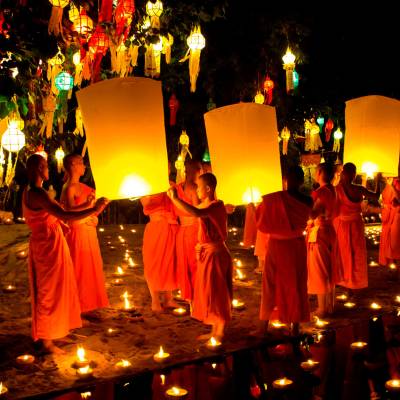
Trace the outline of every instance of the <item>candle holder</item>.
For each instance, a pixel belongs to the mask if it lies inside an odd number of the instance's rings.
[[[3,292],[8,293],[12,293],[16,292],[16,286],[10,284],[4,287],[3,288]]]
[[[30,365],[34,363],[35,359],[34,355],[26,354],[24,355],[18,356],[16,359],[17,364],[27,366],[25,365]]]
[[[183,398],[188,394],[188,391],[186,389],[174,386],[173,387],[167,390],[166,389],[165,395],[166,393],[167,398],[172,398],[176,399]]]
[[[155,354],[154,355],[153,357],[154,361],[159,362],[163,362],[170,357],[170,354],[164,351],[161,345],[159,351],[159,352]]]
[[[310,359],[306,361],[305,361],[300,364],[301,367],[304,371],[311,372],[319,368],[320,363],[311,359]]]
[[[349,308],[353,308],[357,305],[355,303],[351,302],[347,302],[343,304],[345,306],[343,307]]]
[[[284,377],[285,378],[274,380],[273,383],[272,382],[274,388],[280,390],[286,390],[290,388],[293,384],[293,381]]]
[[[130,370],[128,369],[132,368],[132,365],[130,361],[124,359],[119,361],[115,364],[115,367],[116,369],[121,371],[126,370]]]
[[[187,314],[187,310],[185,308],[181,307],[173,309],[173,311],[172,311],[174,315],[179,316],[183,316]]]
[[[211,337],[206,343],[206,348],[214,350],[218,348],[223,344],[221,342],[213,337]]]
[[[365,350],[367,347],[369,345],[365,342],[360,341],[356,342],[352,342],[350,346],[353,351],[357,352],[361,352]]]
[[[121,286],[123,283],[123,279],[121,278],[116,278],[118,279],[113,279],[112,282],[113,285],[116,286]]]
[[[1,382],[0,383],[0,397],[1,397],[5,396],[8,392],[8,388]]]
[[[86,354],[84,348],[80,346],[78,346],[75,360],[73,366],[74,367],[78,369],[89,367],[90,362],[89,361],[86,357]]]
[[[393,379],[386,381],[385,386],[385,387],[389,392],[393,392],[400,393],[400,380],[398,379]]]
[[[88,379],[92,377],[93,375],[93,370],[88,364],[87,366],[78,368],[77,370],[77,374],[80,380],[81,379]]]

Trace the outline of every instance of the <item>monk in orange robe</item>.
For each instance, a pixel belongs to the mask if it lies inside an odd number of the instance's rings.
[[[246,205],[245,220],[243,234],[243,246],[247,248],[254,247],[256,242],[257,231],[256,222],[256,208],[254,203],[250,203]]]
[[[103,263],[97,236],[96,228],[98,223],[98,217],[93,215],[87,218],[76,221],[68,221],[70,229],[66,236],[74,266],[76,280],[78,288],[81,310],[84,313],[100,308],[107,307],[109,304],[105,286],[105,282],[103,270]],[[82,157],[79,155],[71,154],[66,156],[63,161],[65,171],[66,171],[67,180],[63,187],[61,198],[61,202],[66,210],[71,211],[79,211],[90,208],[95,198],[95,191],[78,180],[85,174],[85,166]]]
[[[261,231],[270,235],[266,252],[265,266],[263,275],[262,292],[260,311],[260,318],[263,323],[263,332],[266,332],[272,312],[276,305],[279,320],[285,323],[293,323],[293,333],[297,334],[300,321],[309,321],[309,309],[307,293],[307,252],[305,239],[303,234],[312,208],[312,199],[302,194],[299,189],[304,182],[304,174],[301,167],[293,167],[288,170],[287,177],[287,190],[277,192],[264,196],[258,214],[257,227]]]
[[[29,267],[32,313],[32,335],[34,340],[42,340],[44,348],[48,351],[55,353],[63,353],[63,351],[54,344],[54,340],[66,336],[71,329],[81,327],[81,312],[73,265],[68,246],[63,231],[64,226],[61,220],[70,221],[88,217],[102,211],[108,202],[104,199],[99,199],[94,207],[86,210],[73,212],[64,210],[58,203],[50,199],[47,193],[42,187],[43,180],[48,180],[49,174],[47,162],[41,155],[33,154],[27,161],[29,184],[23,195],[23,210],[26,221],[31,230],[28,261]]]
[[[174,204],[194,216],[200,218],[197,250],[198,254],[198,264],[195,285],[192,317],[212,326],[211,334],[200,336],[199,339],[205,339],[211,337],[221,340],[224,334],[225,325],[231,320],[232,281],[232,260],[225,243],[227,236],[227,213],[223,202],[216,200],[215,193],[217,181],[214,175],[209,172],[200,176],[198,183],[198,195],[201,201],[199,206],[195,207],[178,198],[176,188],[172,188],[167,192]]]
[[[165,192],[159,194],[143,197],[141,200],[144,214],[149,216],[150,220],[147,224],[144,232],[142,254],[143,254],[144,272],[145,278],[151,295],[152,303],[152,311],[159,312],[166,308],[174,308],[178,306],[173,300],[172,295],[172,291],[178,288],[176,264],[176,237],[178,229],[178,224],[176,215],[172,203]],[[161,292],[164,292],[164,303],[162,307],[160,298]]]
[[[379,186],[377,192],[371,192],[362,186],[354,184],[353,182],[357,174],[355,165],[351,163],[346,163],[343,167],[339,184],[336,187],[338,206],[338,214],[334,221],[334,225],[337,236],[335,255],[336,264],[334,270],[335,275],[334,279],[336,283],[349,289],[359,289],[368,287],[367,255],[366,244],[364,233],[364,223],[361,214],[361,204],[364,198],[375,199],[380,199]]]
[[[318,302],[318,306],[315,312],[316,316],[323,317],[327,312],[332,313],[334,305],[334,289],[335,285],[333,279],[334,251],[336,239],[336,233],[333,226],[333,221],[336,211],[336,192],[334,187],[331,183],[334,178],[334,169],[329,165],[325,163],[318,166],[316,172],[316,180],[319,184],[319,188],[312,193],[314,204],[309,225],[307,238],[308,246],[307,260],[308,270],[308,294],[317,294]]]
[[[179,227],[176,238],[177,275],[178,285],[181,291],[181,297],[189,302],[193,301],[194,287],[197,267],[196,252],[195,248],[197,243],[198,229],[198,219],[180,208],[175,206],[175,211],[179,218]],[[201,168],[200,164],[191,160],[185,163],[185,169],[186,177],[185,181],[177,184],[176,186],[178,197],[187,203],[196,206],[200,203],[197,193],[197,183]]]

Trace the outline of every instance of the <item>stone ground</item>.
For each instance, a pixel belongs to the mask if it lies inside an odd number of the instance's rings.
[[[208,332],[208,328],[187,316],[176,316],[169,312],[157,315],[151,313],[149,293],[143,276],[141,252],[144,225],[106,226],[99,234],[109,297],[111,306],[93,319],[90,326],[76,330],[59,343],[68,353],[62,356],[45,355],[35,347],[30,337],[30,302],[26,259],[17,259],[17,253],[26,250],[29,234],[26,224],[0,225],[0,286],[15,285],[17,289],[15,293],[0,292],[0,378],[10,390],[10,398],[19,398],[50,393],[60,393],[70,388],[84,387],[85,383],[77,379],[75,370],[72,366],[75,359],[77,344],[83,345],[93,365],[95,382],[102,382],[162,368],[151,359],[161,344],[172,356],[162,367],[180,365],[201,359],[209,359],[216,355],[195,338],[200,334]],[[234,297],[245,302],[246,308],[240,311],[235,310],[222,347],[218,352],[227,354],[246,348],[258,346],[262,341],[281,340],[284,330],[267,339],[249,337],[248,333],[256,328],[258,321],[258,310],[260,298],[260,275],[255,274],[256,261],[251,251],[240,246],[241,230],[230,229],[228,244],[234,258],[243,262],[242,272],[247,276],[246,281],[234,283]],[[396,273],[384,267],[369,267],[370,287],[357,295],[355,309],[346,309],[340,302],[333,317],[329,321],[332,329],[359,323],[377,312],[368,307],[374,300],[383,307],[378,313],[389,313],[394,311],[396,306],[394,299],[400,291]],[[123,311],[120,296],[126,290],[132,295],[132,300],[137,312],[129,313]],[[17,356],[28,353],[35,355],[36,361],[32,367],[21,367],[14,361]],[[115,270],[118,265],[122,265],[126,272],[121,286],[113,284]],[[114,364],[121,359],[128,359],[132,364],[132,369],[122,372],[115,369]],[[376,260],[378,248],[371,238],[368,258]],[[127,248],[136,265],[129,268],[123,261]],[[120,329],[120,334],[109,338],[105,333],[109,327]],[[303,327],[304,332],[315,333],[316,327],[311,322]],[[126,240],[121,244],[119,236]]]

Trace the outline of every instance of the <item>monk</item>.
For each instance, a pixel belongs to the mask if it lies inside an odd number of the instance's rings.
[[[145,278],[150,292],[152,303],[151,307],[154,312],[160,312],[164,309],[177,307],[179,305],[173,301],[172,295],[172,291],[178,288],[176,264],[176,237],[178,229],[178,224],[172,203],[165,192],[155,195],[143,197],[141,200],[144,214],[149,216],[150,220],[146,225],[143,238],[143,247],[142,251],[143,255],[144,271]],[[164,291],[164,301],[162,305],[160,296]]]
[[[23,195],[23,209],[26,222],[31,230],[28,261],[29,267],[32,313],[32,335],[34,340],[41,340],[45,349],[50,352],[57,353],[64,353],[61,349],[54,344],[54,340],[64,337],[72,329],[81,327],[81,312],[73,265],[68,246],[63,231],[63,224],[61,220],[69,221],[82,219],[101,212],[107,204],[107,200],[103,198],[98,200],[95,206],[82,211],[66,211],[56,202],[50,199],[47,193],[42,187],[43,181],[48,180],[49,176],[47,161],[37,153],[27,159],[27,167],[29,184]]]
[[[95,214],[87,218],[68,222],[70,229],[66,236],[74,267],[82,314],[93,310],[106,307],[109,305],[108,299],[105,287],[105,282],[103,270],[103,263],[97,236],[96,228],[99,220]],[[63,187],[61,197],[61,202],[66,210],[71,211],[80,211],[90,208],[95,198],[95,192],[93,189],[79,181],[85,172],[85,166],[81,155],[71,154],[65,157],[63,162],[67,180]]]
[[[334,289],[335,285],[333,279],[334,251],[336,239],[336,233],[333,225],[333,221],[336,211],[336,192],[332,182],[334,178],[334,170],[332,166],[326,163],[318,165],[315,178],[320,187],[311,194],[314,202],[313,207],[308,225],[307,245],[308,287],[308,293],[317,295],[318,305],[314,315],[321,317],[333,312],[334,302]]]
[[[365,198],[378,200],[380,196],[379,184],[376,192],[371,192],[362,186],[354,184],[353,182],[357,175],[356,166],[351,163],[346,163],[343,167],[339,183],[336,187],[338,206],[338,214],[334,221],[334,225],[337,236],[337,241],[335,253],[336,264],[334,269],[335,275],[334,279],[337,284],[349,289],[360,289],[368,287],[367,255],[366,244],[364,233],[364,223],[361,214],[361,204]]]
[[[205,173],[199,177],[197,192],[201,202],[197,208],[189,204],[178,197],[176,188],[172,188],[167,192],[174,204],[193,216],[199,218],[199,227],[197,251],[198,257],[197,272],[195,284],[192,316],[206,324],[211,325],[212,329],[210,334],[199,336],[200,340],[212,337],[221,341],[224,334],[225,325],[231,320],[232,281],[232,260],[225,243],[227,236],[227,215],[223,201],[216,200],[215,192],[217,183],[216,177],[210,173]]]
[[[257,230],[256,225],[256,208],[254,203],[249,203],[246,207],[245,216],[245,220],[243,232],[243,240],[242,240],[244,248],[249,248],[255,245],[256,241]]]
[[[266,333],[272,311],[277,307],[279,321],[292,324],[292,333],[297,335],[299,328],[299,323],[309,321],[309,308],[307,294],[307,252],[305,239],[303,234],[312,208],[312,199],[298,191],[304,182],[304,173],[300,166],[288,168],[287,177],[287,190],[277,192],[264,196],[258,214],[257,226],[260,231],[270,235],[266,249],[265,264],[263,276],[260,312],[260,319],[263,323],[261,330]]]
[[[178,285],[181,291],[181,297],[191,303],[193,299],[195,278],[197,267],[196,252],[195,248],[197,243],[198,229],[198,218],[195,217],[178,207],[174,207],[179,219],[179,227],[176,238],[177,275]],[[201,164],[191,160],[185,163],[186,178],[184,182],[178,183],[176,186],[178,197],[187,203],[196,206],[200,203],[197,193],[197,183],[201,168]]]

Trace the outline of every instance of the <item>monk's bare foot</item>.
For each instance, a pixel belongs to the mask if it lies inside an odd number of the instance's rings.
[[[62,355],[67,353],[66,352],[60,348],[56,346],[52,340],[43,340],[43,346],[46,351],[53,354],[58,354]]]
[[[169,309],[174,309],[180,307],[180,305],[176,302],[173,300],[169,300],[164,304],[164,308]]]
[[[199,335],[196,339],[200,341],[207,340],[211,339],[212,335],[213,334],[209,333],[207,334]]]

